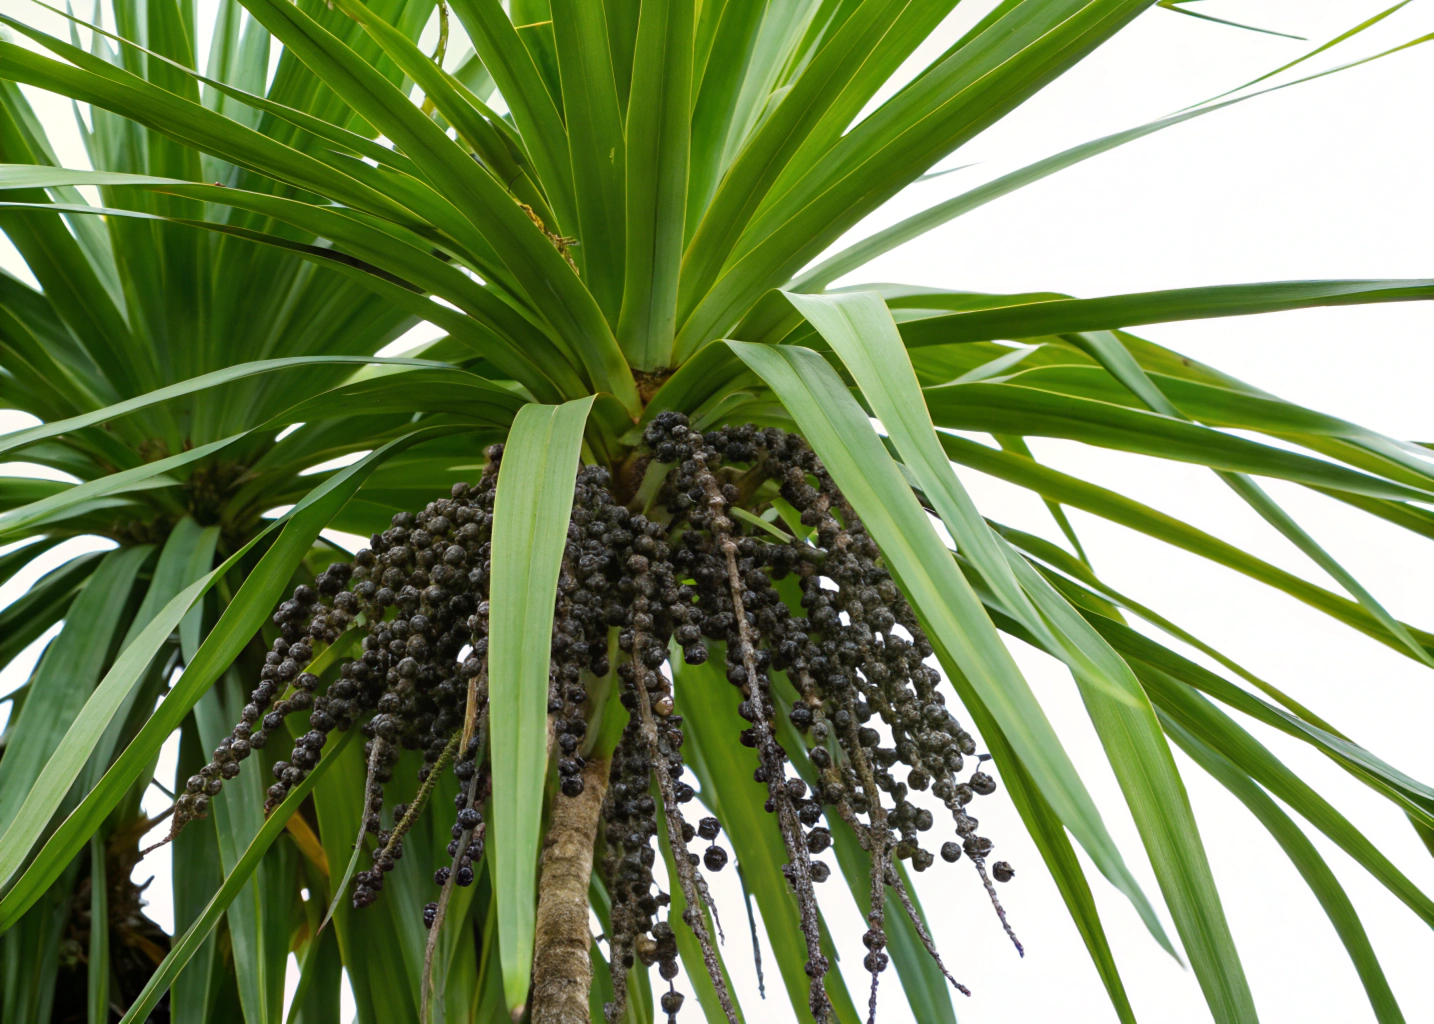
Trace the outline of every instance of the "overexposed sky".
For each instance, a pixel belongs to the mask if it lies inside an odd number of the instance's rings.
[[[1259,280],[1432,276],[1434,51],[1434,44],[1212,114],[1106,154],[978,210],[882,258],[844,283],[887,280],[996,293],[1049,289],[1081,296]],[[1422,780],[1434,779],[1428,724],[1434,714],[1434,676],[1399,654],[1233,573],[1073,510],[1071,517],[1099,575],[1303,701],[1392,764]],[[1281,65],[1383,9],[1381,3],[1204,0],[1196,10],[1308,37],[1308,43],[1238,30],[1155,9],[1011,116],[944,161],[974,166],[912,188],[851,234],[853,239],[1037,158],[1195,103]],[[1428,389],[1434,374],[1434,305],[1422,303],[1328,309],[1141,328],[1136,332],[1294,401],[1406,439],[1434,440]],[[956,1003],[962,1024],[1116,1019],[1056,890],[1003,795],[981,801],[983,828],[1018,874],[1000,893],[1028,953],[1017,959],[966,862],[920,875],[918,889],[947,962],[975,994]],[[1372,1021],[1356,972],[1317,903],[1277,847],[1242,806],[1177,752],[1263,1021]],[[1334,586],[1206,470],[1059,441],[1033,441],[1037,457],[1180,517],[1322,585]],[[1429,587],[1434,551],[1429,542],[1302,488],[1271,482],[1269,491],[1394,613],[1425,628],[1434,623]],[[1412,913],[1312,829],[1306,829],[1354,900],[1408,1020],[1434,1020],[1434,993],[1426,983],[1434,938]],[[1125,901],[1091,869],[1091,883],[1139,1018],[1180,1024],[1210,1019],[1194,979],[1155,945]],[[1049,659],[1016,643],[1018,657],[1148,894],[1159,897],[1135,829],[1067,672]],[[1434,892],[1434,863],[1399,812],[1304,746],[1252,723],[1243,723],[1341,810],[1426,892]],[[729,870],[712,879],[727,932],[726,954],[750,1021],[793,1020],[768,950],[767,1001],[758,999],[735,874]],[[1061,540],[1039,500],[963,469],[960,476],[989,517]],[[1371,31],[1305,65],[1311,71],[1371,54],[1431,31],[1429,5],[1414,2]],[[864,1006],[860,912],[834,881],[822,893],[853,997]],[[67,101],[34,97],[66,164],[84,166]],[[927,61],[993,6],[992,0],[965,0],[921,54]],[[880,1020],[912,1020],[889,972]],[[170,913],[158,882],[149,892],[156,918]],[[23,274],[9,246],[0,239],[0,263]]]

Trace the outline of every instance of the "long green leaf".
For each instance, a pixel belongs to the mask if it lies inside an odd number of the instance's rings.
[[[580,244],[577,256],[588,286],[610,323],[616,326],[622,302],[625,257],[627,160],[625,130],[608,36],[608,28],[602,5],[591,0],[554,0],[553,24],[571,152]]]
[[[885,253],[949,221],[1066,168],[1164,129],[1227,106],[1352,68],[1395,52],[1389,51],[1222,103],[1214,102],[1238,90],[1231,90],[1206,102],[1145,124],[1081,144],[1009,173],[911,216],[862,240],[835,254],[796,278],[790,287],[795,291],[815,292]],[[1359,27],[1366,27],[1410,0],[1404,0],[1395,7]]]
[[[1220,478],[1225,482],[1263,518],[1337,581],[1419,659],[1434,668],[1434,656],[1425,651],[1405,628],[1346,570],[1305,531],[1253,480],[1243,473],[1219,473]],[[1164,394],[1133,358],[1115,334],[1102,331],[1069,336],[1071,340],[1100,364],[1155,413],[1175,418],[1188,418]]]
[[[767,289],[778,285],[865,216],[962,143],[1029,97],[1113,34],[1150,4],[1150,0],[1024,0],[1003,7],[999,16],[970,42],[955,48],[872,115],[854,127],[749,225],[716,281],[681,325],[676,352],[684,358],[711,340],[722,336]]]
[[[625,354],[636,370],[654,370],[672,365],[687,192],[691,118],[691,92],[694,5],[688,0],[647,0],[641,5],[632,87],[643,100],[629,107],[627,123],[625,286],[617,335]]]
[[[414,215],[384,194],[306,154],[279,143],[232,120],[182,98],[2,14],[0,20],[76,64],[75,68],[41,56],[11,43],[0,43],[0,73],[11,79],[54,91],[134,119],[159,135],[207,151],[235,163],[389,217],[401,223],[413,223]]]
[[[342,90],[360,112],[410,154],[420,159],[432,183],[458,204],[466,217],[491,241],[534,302],[539,304],[556,330],[583,363],[597,388],[611,392],[635,413],[639,406],[635,385],[600,308],[558,252],[504,188],[402,94],[298,8],[278,0],[244,0],[248,9],[336,90]],[[390,36],[380,19],[365,18],[365,24],[383,43]]]
[[[72,773],[56,796],[55,802],[25,809],[26,795],[49,770],[49,764],[64,745],[64,738],[96,686],[108,658],[139,571],[154,551],[149,545],[115,549],[106,555],[66,615],[66,626],[47,649],[31,681],[30,690],[0,764],[0,823],[6,827],[6,841],[0,844],[0,859],[10,869],[0,874],[0,885],[7,881],[30,848],[28,843],[11,843],[9,832],[18,828],[34,839],[49,823],[49,819],[74,777]],[[86,747],[73,765],[75,775],[82,769],[90,750]]]
[[[559,110],[543,81],[537,67],[498,0],[452,0],[452,6],[473,41],[475,48],[511,111],[558,220],[553,230],[564,232],[572,230],[578,223],[568,135]]]
[[[109,1024],[109,981],[111,969],[109,946],[109,934],[108,879],[106,867],[106,845],[102,834],[98,833],[90,840],[90,937],[88,953],[87,1012],[89,1024]]]
[[[554,598],[564,551],[583,434],[593,399],[588,397],[559,406],[529,405],[520,410],[509,435],[499,473],[494,513],[490,633],[488,663],[492,753],[493,829],[491,840],[498,914],[504,992],[510,1010],[524,1006],[528,994],[534,938],[539,815],[547,769],[547,699]]]
[[[1152,667],[1250,717],[1312,746],[1368,785],[1399,803],[1402,808],[1434,825],[1434,790],[1395,768],[1266,684],[1262,686],[1290,709],[1276,707],[1123,624],[1099,614],[1089,620],[1124,657]]]
[[[1272,792],[1331,839],[1427,923],[1434,925],[1434,901],[1393,865],[1367,837],[1293,771],[1209,700],[1150,666],[1136,666],[1146,687],[1160,710],[1219,751],[1248,776]]]
[[[953,461],[1029,488],[1046,497],[1124,525],[1211,560],[1278,589],[1403,652],[1408,649],[1355,602],[1310,583],[1194,527],[1115,492],[1100,487],[1015,454],[999,451],[963,438],[944,433],[939,436],[944,450]],[[1427,650],[1434,646],[1434,635],[1413,631]]]
[[[354,153],[412,174],[416,169],[404,155],[363,135],[350,131],[304,111],[273,100],[214,75],[205,75],[180,62],[66,11],[37,0],[31,0],[37,5],[84,28],[117,42],[203,84],[228,99],[234,100],[257,111],[271,114],[305,131]],[[222,111],[231,110],[227,117],[254,125],[230,104],[214,103],[206,99],[206,106]],[[224,5],[231,19],[236,21],[241,9],[237,0],[228,0]],[[211,49],[211,66],[224,58],[222,44]],[[221,19],[216,31],[222,33],[226,27]],[[250,22],[251,30],[259,27],[256,22]]]
[[[0,541],[17,539],[40,524],[57,521],[100,498],[155,486],[170,486],[178,481],[167,476],[168,472],[211,457],[245,437],[239,434],[197,447],[185,452],[130,469],[116,472],[76,485],[60,492],[0,514]]]
[[[1010,560],[1017,576],[1061,641],[1065,659],[1070,663],[1084,701],[1137,824],[1166,899],[1214,1017],[1220,1021],[1255,1020],[1254,1004],[1225,917],[1186,790],[1145,691],[1131,668],[1029,564],[1012,553]]]
[[[928,388],[923,391],[936,426],[951,429],[1061,437],[1110,448],[1203,465],[1217,469],[1281,478],[1308,485],[1397,501],[1426,501],[1425,491],[1333,463],[1239,437],[1173,417],[1016,384],[981,382]]]
[[[255,375],[302,367],[381,364],[440,368],[447,365],[426,360],[339,355],[299,356],[239,363],[126,400],[93,412],[0,435],[0,454],[26,447],[37,442],[101,424],[162,403]]]
[[[829,115],[845,129],[873,92],[953,5],[947,0],[867,0],[856,6],[832,37],[823,45],[723,175],[684,261],[683,310],[684,318],[715,281],[728,255],[781,174],[790,173],[799,150]],[[823,137],[818,144],[834,141]]]
[[[1348,280],[1275,282],[1211,286],[1111,296],[1089,299],[1055,299],[929,318],[902,325],[902,337],[908,347],[997,339],[1014,339],[1128,327],[1149,324],[1282,311],[1315,307],[1434,299],[1434,279]]]
[[[212,817],[188,823],[174,841],[172,858],[173,874],[174,921],[176,932],[182,934],[199,918],[208,902],[218,890],[223,881],[214,822]],[[222,963],[217,956],[217,939],[212,934],[170,988],[171,1015],[174,1020],[204,1020],[216,1000]],[[191,717],[182,727],[175,781],[185,780],[208,762],[209,752],[201,742],[195,722]]]
[[[1180,747],[1242,802],[1278,842],[1321,904],[1349,954],[1364,986],[1377,1020],[1382,1024],[1402,1024],[1404,1018],[1353,905],[1335,876],[1310,840],[1266,792],[1216,750],[1208,746],[1174,720],[1162,714],[1162,724]]]

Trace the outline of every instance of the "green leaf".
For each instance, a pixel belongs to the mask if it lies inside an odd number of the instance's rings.
[[[588,285],[610,324],[616,325],[622,301],[625,257],[627,156],[624,124],[610,48],[607,23],[601,4],[587,0],[554,0],[553,25],[574,174],[580,247],[576,255]]]
[[[172,471],[213,456],[245,436],[239,434],[131,469],[111,473],[71,487],[60,492],[0,514],[0,540],[14,540],[40,524],[56,522],[75,514],[75,510],[92,506],[96,499],[151,487],[171,486],[179,481],[165,475]]]
[[[385,214],[401,223],[413,223],[413,214],[381,193],[313,158],[129,73],[33,29],[8,16],[0,15],[0,20],[76,64],[75,68],[44,57],[11,43],[0,43],[0,75],[56,92],[133,119],[160,136],[218,155],[226,160],[377,213]]]
[[[1248,476],[1236,473],[1219,473],[1220,477],[1263,518],[1338,582],[1419,659],[1434,668],[1434,658],[1422,648],[1408,631],[1346,570],[1336,561]],[[1070,340],[1098,362],[1154,412],[1174,418],[1189,418],[1171,403],[1125,348],[1116,335],[1106,331],[1071,335]]]
[[[122,1019],[121,1024],[134,1024],[146,1020],[163,995],[200,947],[260,864],[269,848],[282,833],[288,820],[296,811],[344,748],[353,740],[358,730],[350,729],[341,735],[336,743],[327,750],[303,781],[297,785],[268,818],[228,875],[197,921],[178,939]]]
[[[252,376],[301,367],[331,366],[398,365],[425,367],[442,367],[446,364],[423,360],[383,358],[368,356],[326,355],[322,356],[298,356],[239,363],[143,394],[89,413],[0,435],[0,453],[21,449],[39,441],[78,431],[178,398]]]
[[[1434,925],[1434,901],[1393,865],[1365,835],[1236,722],[1201,695],[1150,666],[1137,666],[1145,686],[1160,710],[1231,761],[1240,770],[1273,793],[1317,827],[1427,923]]]
[[[473,42],[474,46],[510,109],[558,220],[555,231],[568,232],[578,224],[568,134],[557,106],[542,79],[541,73],[498,0],[452,0],[451,5]]]
[[[116,549],[106,554],[66,616],[66,626],[47,649],[31,681],[31,688],[0,763],[0,823],[6,827],[5,841],[0,844],[0,884],[8,880],[25,857],[31,843],[44,830],[69,785],[83,767],[90,751],[88,745],[75,756],[63,741],[96,686],[116,639],[138,572],[154,551],[151,545]],[[52,799],[26,808],[27,795],[38,780],[46,777],[57,754],[70,762],[71,771]],[[29,838],[21,842],[16,830]]]
[[[937,227],[999,198],[1076,164],[1164,129],[1249,99],[1296,85],[1365,63],[1385,54],[1381,54],[1222,103],[1213,102],[1240,90],[1231,90],[1205,103],[1141,125],[1078,145],[1009,173],[911,216],[875,233],[837,253],[795,278],[791,286],[793,291],[816,292],[881,255]],[[1371,24],[1391,11],[1366,23]]]
[[[1186,523],[1116,493],[1013,454],[996,450],[961,437],[943,433],[939,436],[943,448],[953,461],[1034,490],[1040,495],[1142,532],[1239,572],[1278,589],[1403,652],[1408,649],[1355,602],[1314,585]],[[1414,631],[1427,650],[1434,646],[1434,636]]]
[[[677,353],[684,358],[727,331],[767,289],[779,285],[864,217],[961,144],[1025,100],[1121,28],[1149,4],[1147,0],[1024,0],[1007,6],[971,40],[951,51],[875,112],[847,132],[786,191],[767,205],[745,230],[719,276],[680,326]]]
[[[109,979],[111,971],[109,941],[108,877],[106,867],[106,845],[102,833],[97,833],[90,840],[90,936],[88,953],[87,1008],[89,1024],[109,1024]]]
[[[754,3],[725,3],[721,5],[704,5],[699,18],[698,39],[694,54],[694,107],[692,117],[687,211],[684,218],[685,242],[689,244],[700,223],[728,163],[735,154],[734,125],[739,115],[738,101],[764,20],[766,5]],[[703,31],[715,13],[718,21],[708,34]],[[704,58],[704,37],[711,40]],[[716,61],[709,57],[713,52],[721,55]]]
[[[1010,613],[1039,635],[1050,637],[1049,631],[1017,581],[999,543],[956,476],[939,443],[918,381],[891,315],[880,296],[870,292],[851,292],[838,295],[811,296],[784,292],[793,305],[824,338],[845,365],[895,445],[907,470],[950,531],[958,549],[974,566]]]
[[[713,284],[736,243],[780,176],[806,164],[813,156],[804,150],[805,160],[797,154],[821,126],[827,126],[810,148],[820,150],[837,140],[829,135],[834,126],[838,139],[873,93],[954,5],[950,0],[868,0],[858,5],[818,51],[745,145],[722,177],[684,261],[683,308],[684,318]]]
[[[1287,479],[1298,483],[1397,501],[1427,501],[1423,491],[1329,462],[1267,445],[1172,417],[1015,384],[980,382],[927,388],[923,392],[935,424],[941,428],[1068,438],[1099,446],[1203,465],[1212,468]]]
[[[900,332],[907,347],[998,339],[1016,339],[1209,318],[1246,315],[1315,307],[1434,299],[1434,279],[1404,280],[1347,280],[1275,282],[1197,287],[1083,299],[1055,299],[928,318],[903,325]]]
[[[1280,845],[1321,904],[1349,954],[1364,986],[1377,1020],[1382,1024],[1402,1024],[1404,1018],[1353,905],[1335,876],[1315,847],[1295,823],[1264,790],[1227,759],[1167,716],[1162,715],[1162,722],[1167,731],[1182,749],[1240,800],[1265,827]]]
[[[38,0],[31,0],[39,6],[150,58],[164,63],[166,67],[205,85],[219,95],[206,98],[205,105],[253,128],[258,118],[247,117],[232,104],[222,103],[227,98],[258,111],[271,114],[307,132],[356,154],[394,167],[410,174],[417,170],[405,156],[360,134],[350,131],[303,111],[242,88],[213,74],[216,65],[227,56],[219,38],[211,51],[211,75],[206,76],[171,58],[65,11]],[[237,0],[229,0],[223,5],[231,20],[236,23],[240,8]],[[223,32],[228,27],[221,18],[216,25],[216,33]],[[249,21],[250,30],[264,31],[257,22]]]
[[[638,25],[632,88],[643,100],[629,107],[627,125],[625,288],[617,333],[622,349],[635,370],[653,370],[672,366],[687,195],[691,115],[691,90],[694,5],[688,0],[645,0]]]
[[[1434,791],[1348,738],[1267,684],[1262,686],[1291,710],[1280,709],[1122,624],[1103,616],[1090,620],[1124,656],[1149,665],[1236,710],[1308,744],[1357,777],[1428,823],[1434,824]],[[1155,622],[1168,630],[1169,623]],[[1257,686],[1263,682],[1253,678]]]
[[[1361,22],[1352,28],[1341,33],[1298,58],[1239,86],[1212,97],[1212,101],[1237,92],[1275,76],[1341,43],[1390,16],[1408,4],[1411,0],[1400,0],[1392,6]]]
[[[226,913],[239,1000],[246,1021],[261,1024],[279,1019],[282,1004],[285,963],[289,949],[290,919],[296,869],[293,844],[281,842],[263,858]],[[264,824],[264,803],[270,757],[258,752],[236,779],[227,783],[224,792],[212,801],[211,811],[217,836],[220,873],[233,872],[246,848]],[[194,715],[204,746],[212,751],[230,731],[248,697],[245,679],[253,670],[252,658],[244,667],[234,666],[195,704]]]
[[[1011,563],[1021,583],[1052,627],[1081,690],[1082,697],[1125,795],[1167,902],[1211,1010],[1217,1021],[1255,1020],[1254,1004],[1225,917],[1186,791],[1149,701],[1135,673],[1081,616],[1023,560],[1011,554]]]
[[[593,399],[588,397],[559,406],[529,405],[520,410],[508,437],[499,473],[493,528],[488,667],[492,754],[493,830],[490,841],[493,859],[504,992],[510,1010],[523,1006],[527,998],[533,954],[539,819],[547,768],[547,701],[554,595],[561,567],[583,434]]]
[[[403,95],[299,9],[278,0],[244,0],[251,11],[335,89],[343,91],[363,116],[382,129],[406,152],[422,161],[427,177],[463,211],[465,217],[491,241],[533,302],[540,302],[558,334],[585,365],[595,387],[612,393],[635,413],[639,406],[635,385],[600,308],[547,237],[543,235],[504,188]],[[365,23],[383,42],[389,38],[381,22],[370,18]],[[553,203],[561,222],[569,222],[564,205]],[[493,0],[482,0],[474,6],[487,10]],[[486,52],[485,64],[495,70]],[[499,9],[497,18],[507,24]]]
[[[26,593],[0,612],[0,663],[8,663],[65,615],[71,604],[97,565],[105,556],[101,553],[92,553],[72,560],[53,570],[36,582]]]
[[[220,865],[215,824],[212,816],[189,823],[174,840],[172,854],[174,917],[176,932],[182,934],[200,917],[204,908],[222,884],[224,873]],[[217,939],[211,934],[174,983],[170,991],[171,1013],[174,1020],[207,1020],[216,999],[222,963],[217,956]],[[208,762],[209,750],[201,741],[192,716],[182,725],[179,756],[174,782],[186,779]]]

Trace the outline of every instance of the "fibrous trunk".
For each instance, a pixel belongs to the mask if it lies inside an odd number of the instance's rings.
[[[588,890],[592,871],[594,844],[600,812],[607,787],[608,765],[604,758],[589,758],[582,772],[584,786],[578,797],[560,797],[553,802],[551,821],[543,845],[535,937],[532,1012],[533,1024],[588,1024],[591,974]]]

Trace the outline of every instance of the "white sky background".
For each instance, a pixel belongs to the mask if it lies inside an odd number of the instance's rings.
[[[1046,289],[1082,296],[1258,280],[1429,276],[1434,246],[1433,134],[1434,48],[1420,48],[1184,124],[1078,166],[974,212],[877,261],[850,281],[893,281],[998,293]],[[1272,590],[1074,510],[1071,517],[1100,575],[1301,700],[1391,763],[1423,781],[1433,780],[1431,676],[1413,662]],[[911,189],[851,234],[854,239],[990,178],[1072,145],[1161,116],[1269,71],[1382,9],[1380,3],[1209,0],[1199,11],[1308,36],[1310,43],[1257,35],[1153,9],[1067,75],[944,163],[978,165]],[[1428,390],[1434,366],[1434,306],[1424,303],[1330,309],[1140,328],[1139,333],[1289,399],[1401,437],[1434,441]],[[1116,1019],[1057,892],[1003,793],[978,803],[983,828],[1018,874],[1000,893],[1028,953],[1021,961],[1006,941],[967,862],[932,868],[917,884],[948,965],[975,993],[956,1002],[963,1023]],[[1261,1015],[1266,1022],[1373,1020],[1357,976],[1321,909],[1273,841],[1239,804],[1177,752]],[[1060,441],[1031,442],[1039,459],[1151,504],[1326,586],[1333,586],[1207,471]],[[1270,483],[1270,491],[1395,614],[1422,626],[1434,625],[1428,586],[1434,546],[1300,487]],[[1434,1020],[1434,994],[1427,982],[1434,937],[1405,907],[1311,828],[1307,830],[1352,897],[1408,1020]],[[1142,1021],[1208,1021],[1194,977],[1159,950],[1124,899],[1090,869],[1091,882],[1132,1001]],[[1019,647],[1017,655],[1147,893],[1159,893],[1129,814],[1066,672],[1041,654]],[[1434,863],[1399,812],[1307,748],[1248,722],[1253,732],[1327,797],[1426,892],[1434,892]],[[728,937],[724,952],[751,1021],[793,1019],[768,949],[766,1002],[758,1000],[735,875],[729,869],[713,879]],[[1061,541],[1041,503],[1027,493],[963,469],[960,476],[988,516]],[[1428,6],[1415,3],[1374,30],[1306,65],[1312,70],[1376,52],[1430,31]],[[864,1006],[860,912],[833,880],[823,892],[853,998]],[[67,102],[31,93],[65,163],[84,167]],[[919,57],[929,61],[992,6],[990,0],[966,0]],[[160,875],[149,893],[155,918],[171,922],[166,851],[136,873]],[[880,1020],[911,1021],[894,976],[886,974]],[[0,264],[24,275],[10,246],[0,239]],[[0,694],[20,683],[0,677]]]

